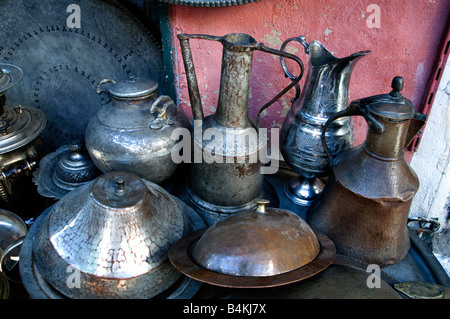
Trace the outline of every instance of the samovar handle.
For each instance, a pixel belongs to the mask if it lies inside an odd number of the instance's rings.
[[[349,106],[344,110],[336,113],[329,117],[322,129],[321,138],[322,145],[324,149],[330,160],[329,163],[331,167],[333,162],[334,157],[329,148],[326,142],[326,131],[328,127],[331,123],[339,118],[343,117],[352,116],[363,116],[370,128],[378,134],[382,134],[385,130],[384,125],[374,118],[367,110],[367,106],[366,99],[358,99],[351,102]]]
[[[300,58],[292,54],[285,52],[281,50],[274,49],[267,47],[261,43],[255,48],[258,50],[280,56],[280,59],[284,58],[288,58],[293,60],[299,64],[300,70],[300,74],[296,77],[291,78],[292,82],[287,86],[280,92],[271,100],[262,107],[260,109],[258,113],[257,118],[256,124],[258,127],[261,113],[269,106],[272,104],[293,87],[297,85],[300,80],[303,76],[304,72],[304,67],[303,63]]]

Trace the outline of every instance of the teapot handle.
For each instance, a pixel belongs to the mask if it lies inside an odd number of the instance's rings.
[[[334,157],[329,148],[326,142],[326,131],[328,127],[331,123],[339,118],[349,116],[363,116],[366,121],[371,129],[377,133],[382,134],[385,129],[384,125],[374,118],[367,110],[367,105],[363,99],[358,99],[351,102],[349,106],[344,110],[336,113],[330,117],[328,119],[322,129],[321,138],[322,145],[324,149],[330,160],[330,166],[332,166],[333,161]]]
[[[173,100],[168,96],[162,95],[155,100],[152,105],[150,111],[151,113],[158,112],[157,117],[150,123],[149,127],[156,130],[160,129],[166,125],[174,125],[175,121],[172,116],[168,113],[167,109],[170,105],[174,104]]]
[[[256,124],[258,127],[261,113],[268,107],[272,104],[293,87],[297,85],[300,80],[303,76],[304,72],[304,67],[303,63],[300,58],[292,54],[285,52],[281,50],[274,49],[267,47],[261,43],[255,48],[263,52],[269,53],[280,56],[280,59],[284,58],[288,58],[293,60],[299,64],[300,70],[300,74],[296,77],[292,76],[291,78],[292,82],[281,91],[273,98],[262,107],[260,109],[258,113],[257,118]]]
[[[114,80],[110,79],[102,79],[99,83],[97,87],[96,92],[99,94],[103,92],[105,92],[105,91],[101,89],[101,86],[107,83],[110,83],[115,84],[116,82]]]

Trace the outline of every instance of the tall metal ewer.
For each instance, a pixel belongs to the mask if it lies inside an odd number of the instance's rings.
[[[249,117],[248,108],[250,89],[250,81],[253,59],[253,52],[257,50],[293,59],[303,68],[301,60],[293,55],[258,44],[255,39],[248,35],[235,33],[226,35],[222,37],[196,34],[191,35],[183,34],[178,35],[182,52],[194,121],[194,132],[192,140],[193,148],[193,162],[190,166],[187,194],[191,201],[208,224],[212,224],[231,214],[251,208],[255,205],[254,199],[262,195],[264,178],[260,171],[260,159],[259,155],[260,145],[257,131]],[[217,41],[223,45],[223,50],[219,96],[217,110],[215,114],[204,117],[189,41],[191,39],[199,39]],[[296,84],[300,78],[294,81],[263,107],[264,108],[271,104]]]
[[[292,107],[283,124],[280,136],[280,149],[285,161],[299,176],[289,181],[284,188],[285,193],[292,202],[301,206],[308,207],[317,199],[323,188],[323,184],[317,177],[329,176],[329,159],[321,143],[321,137],[322,129],[328,118],[336,113],[345,109],[348,104],[348,94],[350,77],[356,63],[360,58],[370,53],[370,51],[359,51],[349,56],[342,58],[338,58],[333,55],[318,41],[313,41],[308,44],[303,36],[287,39],[281,46],[282,51],[290,41],[297,41],[301,43],[309,57],[308,69],[304,87],[299,97],[293,101]],[[333,122],[327,131],[327,144],[332,154],[336,154],[343,150],[353,146],[353,124],[350,117]],[[281,62],[284,71],[291,79],[295,79],[282,58]]]
[[[407,223],[411,203],[419,187],[419,181],[416,174],[404,158],[404,150],[418,133],[425,123],[426,116],[415,111],[413,103],[401,94],[404,84],[403,77],[395,77],[392,82],[392,89],[390,93],[377,95],[353,101],[345,110],[336,114],[328,120],[324,127],[324,132],[327,127],[340,118],[350,116],[363,116],[368,125],[366,140],[362,144],[342,152],[335,157],[331,155],[332,171],[320,200],[308,212],[308,223],[313,229],[325,233],[335,244],[338,253],[355,258],[371,264],[386,265],[397,263],[407,255],[410,245]],[[322,134],[322,143],[327,149],[326,136]]]

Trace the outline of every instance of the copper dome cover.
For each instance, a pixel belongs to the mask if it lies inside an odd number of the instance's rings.
[[[282,285],[304,279],[313,275],[329,266],[333,261],[336,254],[334,244],[323,234],[313,231],[303,219],[290,211],[277,208],[266,208],[267,201],[257,200],[258,208],[238,213],[207,228],[196,232],[185,237],[172,246],[169,252],[170,261],[180,272],[197,280],[211,284],[226,287],[258,288]]]

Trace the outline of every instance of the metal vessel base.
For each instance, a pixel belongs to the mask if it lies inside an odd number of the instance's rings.
[[[291,179],[285,184],[283,189],[284,193],[289,200],[295,204],[301,206],[310,207],[319,198],[324,186],[323,182],[317,178],[307,178],[302,176],[298,176]]]

